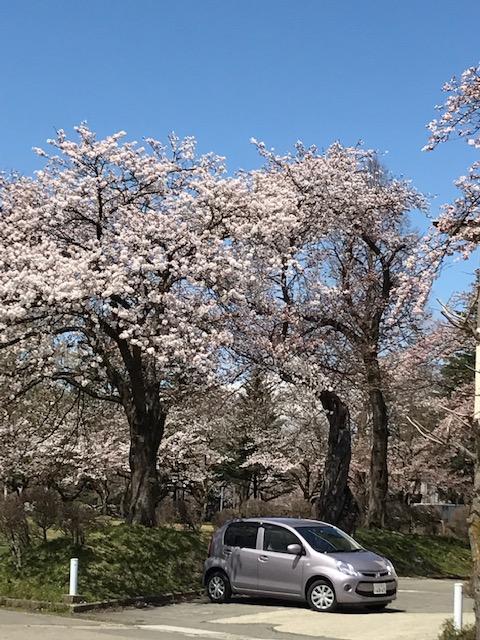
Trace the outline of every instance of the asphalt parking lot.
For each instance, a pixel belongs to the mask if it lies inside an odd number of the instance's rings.
[[[436,640],[444,620],[453,617],[453,597],[454,581],[405,578],[400,580],[398,599],[382,612],[375,613],[358,610],[347,610],[337,613],[320,613],[309,610],[306,605],[245,598],[234,598],[229,604],[213,605],[205,598],[186,603],[161,607],[150,607],[143,609],[127,609],[116,613],[100,612],[94,615],[94,619],[127,623],[148,630],[160,632],[162,638],[179,636],[212,638],[216,640],[278,639],[284,640],[307,636],[331,640]],[[473,623],[473,600],[463,597],[464,623]]]
[[[309,610],[306,605],[246,598],[234,598],[228,604],[214,605],[204,597],[193,601],[159,607],[127,608],[120,610],[102,610],[66,617],[36,614],[0,609],[0,640],[159,640],[268,640],[305,640],[310,637],[327,640],[437,640],[443,621],[453,615],[453,595],[454,581],[404,578],[400,580],[398,599],[383,611],[377,613],[353,610],[336,613],[320,613]],[[464,623],[473,622],[473,602],[464,596]]]

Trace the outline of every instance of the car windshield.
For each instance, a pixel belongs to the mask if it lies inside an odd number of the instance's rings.
[[[348,552],[364,551],[364,548],[352,538],[340,530],[330,525],[309,525],[305,526],[300,526],[295,528],[296,530],[314,550],[323,553]]]

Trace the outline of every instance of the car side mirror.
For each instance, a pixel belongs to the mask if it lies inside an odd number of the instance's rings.
[[[289,544],[287,547],[287,552],[290,554],[296,555],[300,555],[303,553],[303,549],[302,545],[294,543],[293,544]]]

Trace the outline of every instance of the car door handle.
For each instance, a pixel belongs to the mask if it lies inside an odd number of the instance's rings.
[[[230,550],[224,550],[223,553],[224,556],[230,556],[232,553],[232,551]]]
[[[269,557],[264,555],[260,555],[262,556],[259,556],[259,561],[262,562],[267,562],[269,559]]]

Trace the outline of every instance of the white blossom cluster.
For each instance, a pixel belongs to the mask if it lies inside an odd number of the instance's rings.
[[[480,65],[465,70],[459,78],[454,78],[442,88],[448,95],[444,104],[437,107],[441,115],[439,119],[432,120],[428,126],[431,135],[424,150],[431,151],[438,145],[449,140],[462,139],[472,150],[474,160],[467,173],[459,177],[455,182],[461,194],[453,203],[443,206],[443,211],[436,223],[436,228],[432,236],[431,242],[438,256],[459,252],[465,259],[477,248],[480,238],[480,162],[477,157],[480,146]]]

